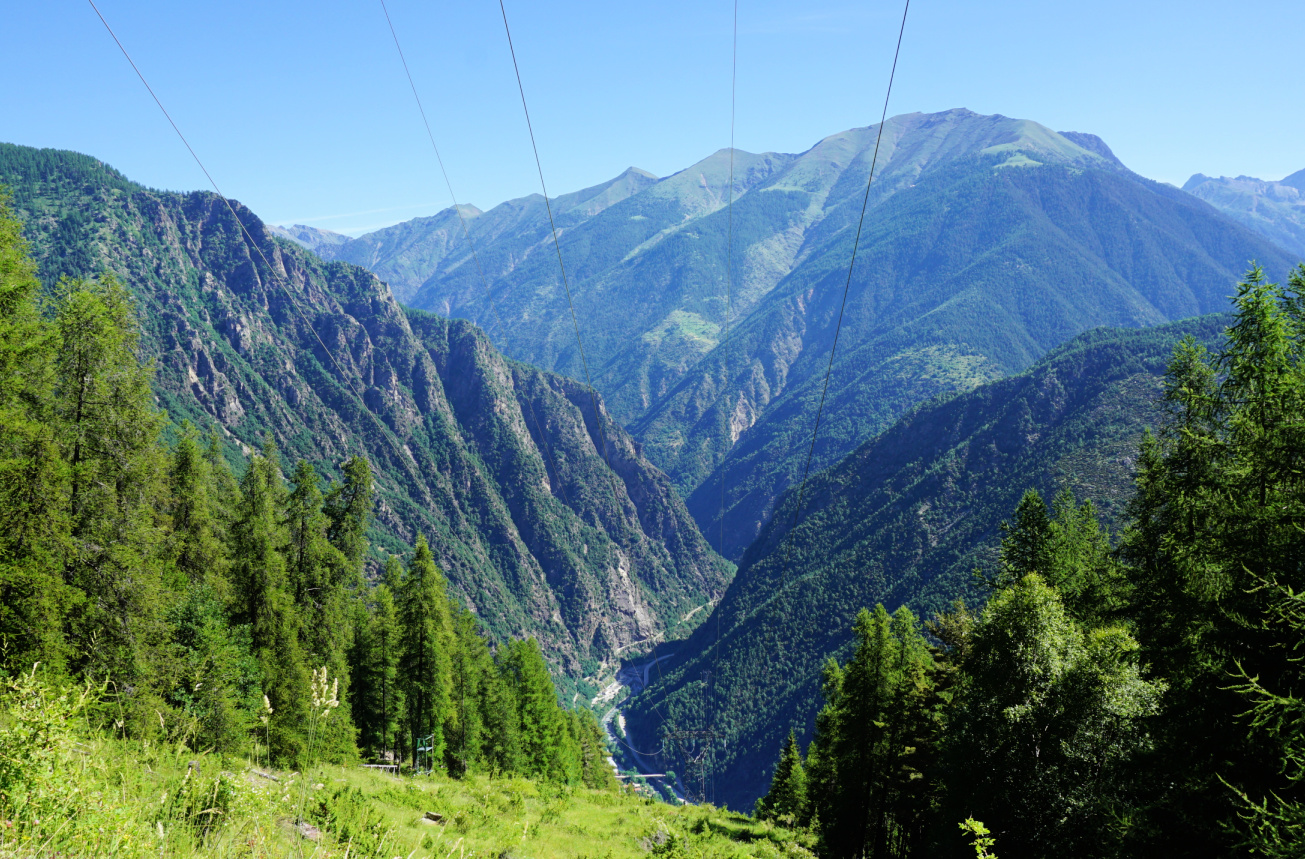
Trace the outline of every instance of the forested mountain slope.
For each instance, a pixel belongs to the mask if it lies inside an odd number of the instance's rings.
[[[1301,170],[1279,181],[1266,181],[1247,176],[1212,178],[1199,173],[1193,176],[1182,186],[1184,190],[1207,202],[1236,221],[1261,234],[1289,252],[1305,258],[1305,170]]]
[[[144,348],[157,364],[156,394],[173,419],[219,426],[246,450],[270,431],[288,462],[303,457],[332,477],[348,455],[366,455],[377,473],[377,544],[395,550],[425,533],[456,594],[496,636],[535,634],[556,668],[577,679],[626,647],[670,626],[724,588],[729,567],[708,548],[665,476],[643,457],[632,440],[575,381],[506,360],[474,325],[403,310],[376,276],[351,264],[324,261],[288,242],[277,242],[255,215],[237,204],[236,212],[276,271],[269,272],[220,198],[206,192],[182,194],[149,190],[86,155],[0,144],[0,182],[9,187],[44,282],[108,270],[118,273],[139,302]],[[606,467],[601,449],[604,438],[613,469]]]
[[[851,639],[852,620],[862,607],[908,605],[926,617],[958,598],[977,596],[972,572],[995,563],[1001,521],[1008,518],[1025,490],[1034,487],[1049,498],[1063,487],[1095,503],[1108,524],[1117,522],[1132,487],[1132,470],[1143,429],[1158,422],[1156,395],[1175,342],[1188,333],[1209,344],[1219,338],[1227,317],[1212,316],[1143,330],[1098,329],[1073,338],[1023,374],[917,408],[836,465],[809,481],[797,527],[790,535],[796,490],[791,490],[748,553],[715,613],[687,640],[661,681],[635,700],[630,715],[631,733],[648,748],[666,720],[685,730],[711,726],[727,736],[716,778],[719,799],[745,809],[766,789],[777,750],[791,726],[808,737],[819,702],[820,670],[826,657],[840,654]],[[707,670],[716,678],[710,689],[703,678]]]
[[[1052,348],[1079,332],[1103,325],[1136,327],[1222,310],[1246,261],[1257,258],[1277,277],[1284,276],[1293,261],[1276,247],[1186,194],[1131,174],[1102,156],[1069,150],[1070,140],[1054,134],[1062,148],[1039,152],[1037,137],[1023,129],[1015,143],[978,150],[940,165],[880,203],[867,216],[812,467],[827,467],[920,401],[1024,370]],[[850,224],[799,265],[738,325],[734,341],[704,358],[650,413],[630,428],[688,496],[687,505],[708,539],[716,542],[723,485],[727,557],[738,558],[770,514],[775,499],[801,475],[842,300],[853,236]]]
[[[953,110],[893,117],[886,124],[815,463],[827,467],[921,401],[1021,371],[1068,337],[1099,325],[1144,326],[1220,310],[1248,259],[1259,259],[1276,277],[1292,263],[1280,248],[1191,196],[1130,173],[1097,136],[1056,132],[1031,121]],[[703,532],[727,557],[738,558],[767,519],[776,499],[799,475],[827,363],[878,127],[833,134],[802,154],[734,152],[732,334],[722,346],[728,256],[730,152],[723,151],[660,181],[632,170],[610,182],[557,200],[560,240],[594,381],[649,455],[671,477]],[[533,195],[481,213],[463,209],[491,290],[487,293],[452,211],[371,234],[329,252],[372,268],[411,305],[479,321],[505,353],[580,378],[579,358],[541,198]],[[719,521],[723,487],[726,504],[724,529]]]

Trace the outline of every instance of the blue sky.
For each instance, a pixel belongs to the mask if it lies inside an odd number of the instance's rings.
[[[1305,23],[1305,2],[1065,3],[914,0],[889,114],[963,107],[1035,120],[1056,129],[1100,134],[1126,164],[1143,175],[1180,185],[1193,172],[1277,179],[1305,167],[1305,79],[1292,55]],[[230,0],[220,3],[96,0],[222,188],[271,223],[306,223],[353,234],[442,209],[449,202],[377,0]],[[665,176],[729,144],[730,1],[510,0],[507,5],[549,190],[562,193],[602,181],[633,165]],[[86,151],[154,188],[205,188],[205,181],[84,0],[11,4],[0,39],[0,141]],[[877,122],[901,9],[899,2],[740,0],[736,146],[750,150],[802,151],[829,133]],[[387,0],[460,201],[486,207],[539,189],[496,0]]]

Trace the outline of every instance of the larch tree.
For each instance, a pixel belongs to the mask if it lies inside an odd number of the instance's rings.
[[[399,669],[400,684],[407,706],[406,716],[414,763],[416,767],[419,746],[428,748],[429,759],[443,763],[447,741],[443,731],[450,702],[452,679],[451,653],[453,640],[446,584],[443,574],[436,563],[424,536],[419,536],[398,596],[399,619],[402,641]]]

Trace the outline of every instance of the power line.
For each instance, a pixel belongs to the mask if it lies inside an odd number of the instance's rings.
[[[503,0],[499,0],[500,7],[526,121],[543,193],[547,213],[578,347],[597,427],[602,445],[602,454],[610,472],[611,466],[607,451],[606,437],[587,363],[577,318],[562,255],[557,231],[531,121]]]
[[[724,363],[724,382],[728,389],[731,377],[729,354],[729,338],[732,309],[732,281],[733,219],[735,134],[737,63],[738,0],[733,1],[731,83],[731,96],[728,205],[727,214],[727,271],[725,296],[726,300],[722,347],[722,355]],[[715,724],[716,684],[719,667],[719,653],[721,624],[718,599],[715,615],[716,624],[711,685],[708,695],[709,724]],[[726,489],[728,473],[728,458],[722,464],[719,523],[720,535],[719,543],[722,553],[725,548]],[[726,432],[732,433],[733,408],[729,408],[726,413]],[[715,769],[712,765],[712,802],[715,803]]]
[[[792,545],[792,536],[798,524],[804,494],[819,429],[848,296],[867,207],[870,189],[873,181],[897,64],[910,2],[906,0],[879,126],[868,179],[856,232],[833,343],[825,376],[810,445],[794,509],[793,523],[785,538],[787,548],[782,569],[787,568]]]
[[[499,0],[502,17],[529,134],[540,180],[552,235],[584,372],[596,424],[602,445],[602,454],[612,481],[617,479],[611,466],[607,451],[606,435],[603,428],[602,415],[599,410],[584,351],[580,331],[563,259],[558,235],[530,117],[521,76],[503,0]],[[658,673],[658,679],[662,681],[663,677],[654,634],[651,638],[653,661]],[[664,723],[668,721],[659,708],[655,706]],[[681,747],[682,757],[688,758]],[[619,493],[614,492],[619,503]]]
[[[412,454],[395,438],[390,434],[389,429],[380,418],[369,409],[353,382],[319,334],[297,300],[287,287],[268,258],[243,221],[236,212],[229,198],[222,192],[211,174],[178,126],[93,0],[87,0],[92,8],[146,89],[232,216],[249,243],[267,268],[271,279],[283,292],[294,311],[309,330],[364,414],[369,416],[379,426],[381,436],[387,439],[397,453],[399,462],[416,464]],[[365,456],[367,451],[365,445],[360,445]]]
[[[254,249],[262,259],[270,274],[307,326],[343,380],[364,407],[364,411],[370,412],[362,402],[361,396],[300,307],[297,301],[277,276],[276,271],[235,210],[227,196],[221,191],[214,179],[156,94],[93,0],[87,0],[153,99],[231,214]]]
[[[464,238],[470,247],[479,277],[486,291],[487,299],[498,326],[502,326],[502,319],[493,296],[493,292],[480,260],[475,242],[471,236],[434,137],[433,132],[400,43],[393,23],[384,0],[379,0],[385,17],[431,145],[459,221]],[[561,474],[531,400],[525,397],[529,416],[544,448],[546,474],[551,463],[556,482],[565,504],[571,506]]]

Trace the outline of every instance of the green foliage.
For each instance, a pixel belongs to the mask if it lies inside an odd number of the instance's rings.
[[[1151,810],[1137,836],[1141,844],[1173,844],[1191,850],[1244,848],[1282,856],[1305,842],[1298,811],[1305,798],[1293,761],[1298,753],[1289,725],[1301,684],[1294,596],[1305,588],[1300,565],[1305,496],[1299,464],[1305,444],[1299,417],[1305,410],[1305,334],[1300,297],[1305,290],[1305,269],[1297,268],[1285,288],[1269,282],[1257,265],[1238,287],[1235,317],[1223,346],[1212,353],[1189,341],[1175,351],[1164,388],[1167,419],[1158,436],[1143,446],[1131,524],[1122,546],[1135,594],[1131,609],[1146,660],[1159,667],[1172,688],[1154,728],[1158,747],[1145,766],[1154,779]]]
[[[407,724],[412,750],[414,767],[418,766],[418,746],[427,745],[426,760],[442,761],[446,748],[444,721],[449,708],[452,674],[451,654],[453,642],[450,611],[443,574],[435,563],[424,537],[419,536],[414,554],[400,587],[398,603],[402,636],[398,675],[407,705]]]
[[[904,607],[891,616],[879,605],[873,613],[864,610],[858,615],[854,629],[856,649],[846,666],[828,665],[824,681],[825,705],[818,717],[814,745],[818,751],[810,756],[808,797],[812,807],[801,812],[800,819],[817,819],[823,854],[833,857],[908,855],[920,849],[933,797],[933,784],[925,777],[938,727],[934,712],[933,659],[914,615]]]
[[[115,277],[62,281],[42,295],[12,219],[0,205],[0,301],[7,302],[6,339],[0,351],[0,412],[11,429],[0,440],[0,511],[13,526],[0,535],[0,584],[6,672],[18,677],[11,698],[44,703],[14,710],[18,732],[5,735],[28,750],[11,758],[11,795],[20,781],[40,784],[64,733],[51,733],[54,716],[86,718],[124,739],[234,756],[251,752],[269,764],[309,765],[357,759],[355,716],[370,750],[384,754],[405,747],[398,729],[437,737],[431,763],[466,776],[477,770],[530,772],[568,784],[615,787],[605,762],[605,743],[594,719],[564,712],[539,648],[531,642],[528,659],[496,663],[481,624],[453,603],[428,543],[419,539],[407,574],[396,560],[389,564],[387,582],[368,588],[362,578],[376,493],[370,465],[357,456],[344,464],[342,481],[324,492],[314,466],[299,460],[287,487],[271,433],[235,480],[215,431],[205,441],[189,421],[170,428],[151,393],[152,366],[142,359],[135,303]],[[195,777],[172,793],[165,818],[185,821],[201,843],[214,834],[208,811],[195,806],[231,796],[228,782]],[[68,680],[94,683],[106,690],[73,706],[46,686]],[[455,655],[459,682],[457,707],[451,699]],[[29,731],[27,718],[43,713],[50,717]],[[50,735],[49,746],[31,745],[43,730]],[[445,735],[458,739],[458,754],[444,744]],[[30,665],[46,661],[39,678]]]
[[[992,852],[995,845],[995,839],[985,825],[980,821],[969,818],[959,824],[960,829],[966,834],[973,838],[976,859],[997,859],[996,854]]]
[[[795,733],[790,731],[777,763],[769,791],[758,802],[754,814],[757,818],[765,820],[787,820],[790,824],[805,820],[807,816],[807,779]]]
[[[793,530],[795,494],[785,497],[742,563],[736,578],[716,609],[718,616],[682,643],[664,678],[632,701],[627,717],[634,744],[644,749],[659,742],[650,729],[665,718],[683,727],[715,727],[727,739],[716,755],[718,796],[732,806],[750,807],[767,789],[769,772],[752,762],[772,759],[791,726],[803,737],[819,711],[822,663],[831,656],[845,662],[852,652],[849,634],[860,606],[905,604],[924,618],[949,610],[958,598],[976,606],[989,595],[975,571],[990,579],[1000,575],[1002,522],[1012,518],[1030,487],[1058,535],[1045,541],[1046,567],[1038,573],[1081,590],[1083,596],[1062,596],[1076,616],[1118,620],[1132,586],[1107,556],[1106,532],[1123,527],[1137,447],[1147,426],[1156,426],[1165,416],[1156,399],[1174,344],[1190,333],[1200,342],[1216,342],[1228,318],[1209,317],[1147,330],[1095,330],[1066,343],[1029,372],[921,407],[831,469],[810,477],[797,527]],[[711,701],[704,701],[703,674],[712,671]],[[1070,503],[1062,489],[1092,501]],[[715,633],[718,622],[723,634],[717,651]]]
[[[944,754],[950,774],[947,802],[955,811],[981,818],[996,828],[1012,855],[1036,855],[1045,850],[1066,855],[1107,855],[1120,835],[1110,830],[1115,809],[1137,802],[1137,784],[1129,777],[1129,764],[1149,746],[1145,720],[1157,712],[1164,682],[1144,679],[1138,658],[1138,643],[1120,626],[1086,627],[1069,613],[1056,589],[1030,572],[993,596],[979,618],[966,649],[955,701],[948,718]]]

